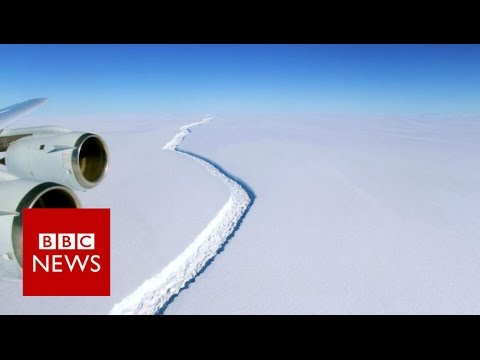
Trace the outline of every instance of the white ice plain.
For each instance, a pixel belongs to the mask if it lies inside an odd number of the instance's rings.
[[[480,313],[480,187],[480,170],[477,157],[480,152],[480,119],[471,117],[451,118],[433,117],[364,119],[302,114],[280,115],[254,114],[217,114],[213,122],[194,128],[181,144],[181,148],[214,161],[249,185],[256,195],[255,202],[239,227],[224,249],[202,273],[163,310],[164,314],[381,314]],[[201,114],[139,121],[122,121],[105,124],[83,122],[81,127],[104,136],[109,144],[111,155],[110,174],[98,188],[79,195],[85,207],[112,207],[112,297],[21,297],[21,282],[0,281],[0,313],[107,313],[178,257],[216,216],[230,197],[229,189],[199,163],[174,151],[162,151],[162,147],[170,141],[180,126],[201,120]],[[57,123],[71,128],[75,125]]]
[[[480,119],[471,117],[453,118],[438,117],[357,119],[299,114],[284,116],[218,114],[215,123],[195,130],[195,136],[186,138],[183,146],[216,161],[247,182],[256,193],[255,202],[243,224],[225,250],[197,280],[166,309],[165,314],[426,314],[436,313],[447,314],[480,313],[480,209],[480,170],[478,159],[480,152]]]
[[[179,147],[192,128],[205,124],[211,121],[213,117],[207,116],[201,121],[182,126],[179,131],[162,149],[176,152],[199,163],[212,175],[220,179],[228,188],[230,192],[230,196],[228,200],[218,213],[185,250],[164,268],[162,272],[147,280],[133,293],[114,306],[110,314],[116,315],[141,314],[151,315],[162,313],[177,294],[206,269],[208,265],[227,243],[228,239],[232,237],[254,201],[254,194],[242,181],[227,172],[216,163],[197,154],[179,149]]]

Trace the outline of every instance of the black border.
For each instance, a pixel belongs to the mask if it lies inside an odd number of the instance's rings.
[[[165,4],[159,4],[160,8],[146,8],[136,4],[127,8],[115,7],[73,8],[66,14],[52,9],[38,14],[20,23],[14,18],[0,22],[0,43],[43,44],[68,44],[72,43],[89,44],[245,44],[332,44],[449,44],[454,43],[471,44],[480,43],[480,33],[475,9],[463,9],[461,14],[449,7],[409,7],[397,4],[374,5],[341,3],[335,4],[313,3],[307,7],[295,4],[279,4],[250,6],[235,4],[214,5],[179,3],[179,9],[164,8]]]

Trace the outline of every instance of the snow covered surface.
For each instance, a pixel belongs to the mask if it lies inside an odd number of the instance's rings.
[[[110,207],[112,219],[112,297],[21,297],[21,282],[0,280],[0,313],[108,313],[113,309],[121,313],[150,313],[159,309],[163,314],[326,313],[480,313],[480,176],[478,157],[480,150],[480,119],[471,117],[449,118],[430,116],[411,118],[354,118],[309,114],[216,114],[213,122],[192,129],[192,134],[183,138],[180,148],[188,153],[162,150],[183,125],[201,121],[201,114],[144,118],[140,116],[112,121],[51,122],[55,125],[100,133],[110,146],[111,164],[107,178],[99,187],[79,195],[84,207]],[[189,154],[212,160],[248,184],[255,194],[255,202],[220,254],[165,307],[161,292],[153,291],[146,307],[138,306],[139,302],[125,300],[140,289],[186,251],[227,205],[231,198],[231,187],[225,186],[206,164],[193,160]],[[39,119],[25,126],[46,124]]]
[[[148,314],[152,315],[161,312],[189,281],[191,281],[205,269],[222,247],[235,232],[254,199],[254,195],[242,181],[232,176],[218,165],[200,155],[180,150],[178,147],[194,126],[199,126],[210,122],[213,117],[206,117],[201,121],[182,126],[177,134],[162,149],[173,151],[200,163],[209,173],[218,178],[227,186],[230,192],[230,196],[228,200],[218,213],[187,248],[158,274],[144,282],[137,290],[112,308],[111,314]]]
[[[480,169],[477,162],[480,149],[480,119],[467,117],[450,119],[438,117],[357,119],[299,114],[271,116],[248,114],[240,115],[219,115],[210,127],[199,128],[192,137],[185,139],[184,147],[214,159],[246,181],[256,193],[256,200],[245,221],[225,250],[197,280],[166,309],[165,314],[322,313],[348,314],[353,313],[480,313],[480,307],[480,198]]]

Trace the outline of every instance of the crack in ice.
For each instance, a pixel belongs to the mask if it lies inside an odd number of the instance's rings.
[[[120,302],[114,305],[110,314],[152,314],[163,313],[174,297],[200,274],[219,252],[236,231],[253,202],[255,196],[248,186],[241,180],[225,171],[221,166],[206,158],[188,151],[176,149],[190,131],[190,128],[204,124],[211,121],[213,117],[207,117],[201,121],[192,123],[181,127],[179,131],[162,149],[173,151],[199,162],[208,172],[222,180],[230,190],[230,197],[218,213],[186,249],[171,262],[158,274],[147,280],[135,291]]]

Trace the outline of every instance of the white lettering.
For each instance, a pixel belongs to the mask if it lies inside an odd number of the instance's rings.
[[[67,255],[65,255],[65,259],[69,268],[71,272],[74,270],[76,262],[77,263],[78,263],[81,270],[83,272],[85,268],[89,258],[89,255],[86,256],[83,263],[81,261],[79,255],[75,255],[73,260],[70,264],[70,261]]]
[[[62,257],[62,255],[53,255],[52,258],[52,272],[62,272],[62,270],[60,267],[58,270],[57,265],[62,265],[62,263],[61,261],[57,261],[57,259],[61,259]],[[48,255],[47,256],[48,258]]]
[[[100,256],[98,255],[93,255],[91,258],[91,262],[97,266],[95,270],[92,268],[89,269],[93,272],[97,272],[101,270],[101,267],[99,263],[94,260],[94,258],[100,259]]]
[[[49,272],[49,255],[46,255],[46,262],[44,265],[41,260],[40,261],[36,255],[33,255],[33,272],[36,272],[36,263],[38,262],[40,266],[44,269],[45,272]]]

